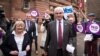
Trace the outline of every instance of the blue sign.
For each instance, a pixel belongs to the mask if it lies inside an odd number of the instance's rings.
[[[64,8],[64,13],[72,13],[73,12],[72,8]]]
[[[63,7],[64,13],[64,17],[67,21],[68,18],[66,17],[70,14],[73,14],[73,7],[71,6],[65,6]]]

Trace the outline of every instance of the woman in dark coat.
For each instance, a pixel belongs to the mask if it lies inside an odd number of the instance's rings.
[[[21,56],[31,56],[30,51],[30,40],[28,34],[27,34],[25,30],[24,32],[24,26],[25,28],[24,23],[23,21],[16,21],[14,27],[14,31],[10,34],[8,36],[1,46],[1,49],[4,55],[5,56],[20,56],[20,55],[20,54],[24,53],[24,55],[21,55]]]

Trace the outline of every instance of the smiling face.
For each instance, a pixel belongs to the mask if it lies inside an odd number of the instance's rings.
[[[54,13],[54,17],[58,20],[59,20],[63,19],[64,13],[63,9],[61,7],[57,7],[56,9],[55,7]]]
[[[15,26],[15,29],[16,33],[22,33],[24,30],[24,26],[25,28],[24,22],[20,21],[18,21]]]

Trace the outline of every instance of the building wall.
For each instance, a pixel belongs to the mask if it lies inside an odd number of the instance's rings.
[[[22,10],[23,2],[23,0],[7,0],[9,1],[4,0],[6,1],[2,0],[3,2],[0,1],[0,4],[3,4],[4,6],[5,11],[8,18],[11,18],[12,17],[25,19],[26,12],[29,12],[27,11]],[[66,3],[64,2],[61,3],[57,2],[53,2],[52,0],[52,2],[48,0],[30,0],[30,8],[31,10],[34,9],[38,10],[39,14],[39,15],[43,16],[46,10],[50,9],[50,4],[52,6],[56,6],[54,7],[59,6],[67,6],[69,4],[70,6],[70,2],[65,1],[67,2]],[[51,10],[50,12],[52,12]]]
[[[12,0],[12,8],[11,6],[12,12],[11,10],[12,15],[10,16],[17,18],[23,18],[21,19],[25,18],[25,13],[26,12],[22,11],[22,1],[24,0]],[[15,4],[15,2],[16,2],[16,3]]]
[[[0,5],[4,7],[3,8],[5,12],[5,16],[9,18],[11,16],[10,13],[11,12],[10,1],[6,0],[0,0]]]
[[[47,1],[36,1],[36,7],[35,5],[36,11],[37,9],[41,17],[42,16],[43,16],[45,12],[49,7],[49,2]]]
[[[88,13],[92,12],[96,13],[98,19],[100,20],[100,7],[99,9],[100,5],[100,0],[87,0],[87,11]]]

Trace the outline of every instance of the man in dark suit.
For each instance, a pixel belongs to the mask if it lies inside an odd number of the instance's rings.
[[[55,20],[49,23],[48,26],[47,32],[47,36],[45,44],[45,49],[44,47],[45,53],[45,55],[52,56],[69,56],[69,53],[66,49],[67,43],[68,45],[71,39],[71,31],[70,24],[69,24],[65,21],[63,20],[64,12],[62,7],[58,7],[54,9],[54,14]]]
[[[33,35],[31,35],[35,41],[35,53],[38,54],[38,30],[37,26],[38,28],[38,23],[36,21],[38,20],[36,18],[32,18],[32,20],[31,18],[32,24],[29,29],[28,33]]]
[[[30,43],[31,49],[32,51],[32,48],[33,38],[36,38],[36,28],[35,24],[32,20],[32,18],[31,14],[26,14],[27,17],[24,21],[25,25],[25,29],[27,32],[30,38],[31,44]],[[30,51],[30,53],[31,53],[31,52]]]
[[[30,13],[29,15],[27,12],[26,17],[25,21],[24,19],[25,26],[25,30],[28,31],[29,31],[30,26],[34,23],[31,21],[32,17]]]
[[[32,22],[32,18],[31,14],[26,14],[27,17],[24,21],[25,25],[25,29],[28,33],[30,36],[32,42],[34,36],[35,38],[36,36],[36,29],[35,24],[36,23]],[[32,34],[33,31],[34,34]]]

